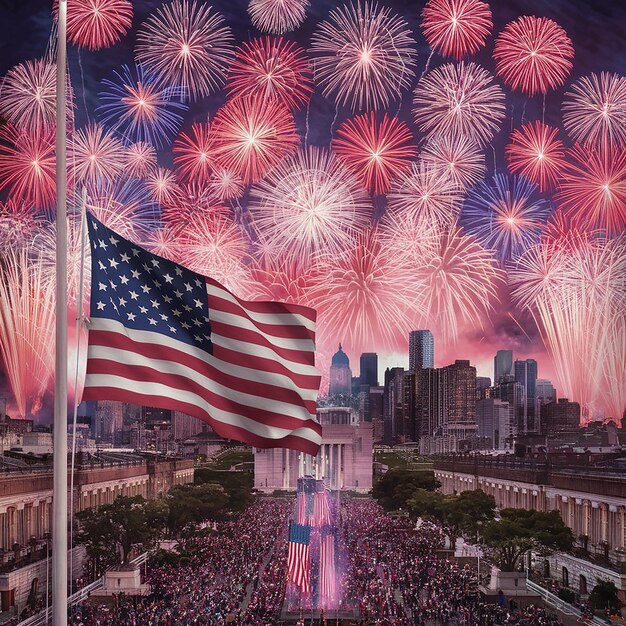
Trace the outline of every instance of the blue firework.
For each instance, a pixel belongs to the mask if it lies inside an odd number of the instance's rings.
[[[165,86],[145,71],[141,65],[129,66],[125,65],[118,71],[114,71],[113,79],[103,79],[102,84],[106,90],[99,93],[100,105],[96,110],[101,121],[123,135],[129,141],[143,141],[151,143],[158,147],[168,143],[179,128],[183,119],[181,113],[187,110],[187,105],[180,101],[182,94],[180,89]]]
[[[529,245],[537,241],[552,210],[550,202],[536,195],[537,186],[521,176],[511,176],[507,174],[499,173],[494,175],[490,182],[482,181],[470,190],[465,201],[459,220],[468,233],[475,235],[484,247],[492,249],[502,263],[519,257]]]

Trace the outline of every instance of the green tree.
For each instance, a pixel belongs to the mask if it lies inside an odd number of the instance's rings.
[[[209,519],[222,519],[226,516],[229,497],[222,485],[211,483],[206,483],[201,485],[180,485],[172,488],[167,497],[167,501],[169,510],[167,522],[168,529],[174,537],[180,538],[185,528]]]
[[[440,521],[442,518],[442,509],[444,497],[440,492],[423,489],[416,489],[407,502],[407,509],[412,519],[417,519],[418,517],[431,518]]]
[[[397,469],[391,469],[384,474],[375,484],[371,494],[386,511],[395,511],[401,509],[406,509],[408,501],[417,489],[422,489],[433,491],[439,487],[440,483],[435,479],[433,471],[416,471]]]
[[[612,582],[607,580],[599,580],[590,593],[589,599],[594,609],[603,610],[608,609],[612,611],[618,611],[621,606],[616,585]]]
[[[198,485],[209,483],[219,484],[223,487],[228,496],[228,501],[227,508],[231,511],[237,512],[245,510],[251,503],[254,498],[253,490],[254,482],[252,473],[242,472],[219,471],[209,468],[199,468],[194,475],[194,483]]]
[[[446,496],[442,504],[440,520],[447,530],[453,547],[456,543],[457,538],[461,536],[476,537],[478,532],[484,524],[493,520],[495,516],[496,505],[494,497],[478,489],[465,491],[458,495]]]
[[[534,510],[518,509],[503,509],[500,513],[500,519],[486,524],[481,532],[487,554],[502,571],[516,571],[519,560],[531,550],[535,550],[541,554],[548,554],[553,550],[567,551],[571,549],[573,541],[572,531],[563,523],[558,511],[542,512]]]
[[[120,496],[113,503],[104,505],[96,509],[88,509],[77,513],[78,524],[77,542],[86,545],[87,554],[94,560],[95,569],[97,574],[107,567],[121,562],[127,563],[133,546],[137,544],[148,547],[154,538],[156,533],[146,513],[147,501],[141,496],[128,497]]]

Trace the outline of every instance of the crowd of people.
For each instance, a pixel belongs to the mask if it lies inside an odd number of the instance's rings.
[[[439,526],[424,522],[417,531],[409,518],[389,516],[370,499],[347,499],[342,502],[338,536],[337,569],[342,574],[337,578],[342,587],[341,612],[352,613],[361,625],[399,626],[560,626],[558,619],[543,608],[534,606],[512,610],[507,600],[491,605],[481,599],[474,570],[460,566],[438,553],[444,546],[444,533]],[[92,600],[73,609],[70,622],[76,626],[224,626],[273,626],[280,623],[286,585],[287,521],[293,513],[293,500],[259,499],[238,520],[216,524],[214,533],[197,537],[186,547],[191,557],[186,562],[157,564],[148,569],[147,583],[151,586],[151,595],[135,598],[118,596],[108,605],[100,605]]]

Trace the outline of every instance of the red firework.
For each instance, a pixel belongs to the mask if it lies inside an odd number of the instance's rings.
[[[180,195],[180,188],[173,172],[165,168],[160,167],[154,171],[151,171],[146,178],[146,186],[152,200],[162,206],[172,206]]]
[[[276,100],[291,110],[298,109],[309,100],[313,91],[313,80],[312,71],[304,50],[294,43],[279,38],[263,37],[243,44],[236,52],[236,57],[231,66],[229,79],[226,86],[232,97],[258,97],[269,100]]]
[[[0,202],[0,258],[10,251],[16,251],[32,241],[33,236],[40,230],[42,222],[35,217],[29,205],[25,203],[20,203],[10,200],[5,203]]]
[[[8,187],[11,198],[31,205],[36,209],[49,209],[53,207],[56,198],[55,137],[53,129],[44,133],[23,131],[8,124],[0,128],[0,190]]]
[[[250,0],[248,12],[255,27],[262,31],[279,34],[296,29],[305,20],[306,10],[309,5],[309,0]]]
[[[512,133],[511,142],[506,148],[507,161],[511,171],[523,174],[532,182],[538,185],[542,192],[555,187],[566,164],[564,147],[563,143],[557,136],[558,130],[540,122],[536,121],[524,125]]]
[[[460,60],[467,55],[475,54],[480,48],[484,46],[493,26],[492,15],[489,5],[479,0],[428,0],[422,12],[422,29],[429,46],[445,56],[452,56]]]
[[[573,225],[586,229],[600,228],[610,234],[620,233],[626,226],[626,149],[615,149],[597,150],[578,145],[569,151],[571,162],[566,168],[563,174],[559,191],[556,198],[565,215],[571,219]]]
[[[201,184],[209,181],[215,162],[216,141],[208,123],[194,123],[190,134],[183,132],[178,136],[173,145],[174,162],[177,167],[177,173],[182,180],[194,180]]]
[[[293,117],[285,107],[277,102],[266,102],[258,98],[241,98],[229,102],[218,111],[212,126],[218,147],[216,157],[220,166],[240,176],[245,184],[253,183],[261,179],[267,172],[284,158],[295,151],[299,141]]]
[[[136,142],[126,148],[126,172],[130,177],[143,178],[156,167],[157,161],[155,148],[150,144],[143,142]]]
[[[79,46],[94,50],[108,47],[119,41],[128,31],[132,24],[133,14],[133,6],[129,0],[71,0],[67,5],[67,38],[73,43]],[[58,16],[58,0],[55,0],[54,6],[55,16]]]
[[[164,206],[162,213],[163,221],[177,232],[183,233],[187,231],[197,218],[211,218],[218,215],[227,216],[229,211],[216,197],[209,186],[202,185],[195,182],[178,186],[175,193]]]
[[[74,179],[80,183],[103,183],[116,180],[123,174],[126,154],[122,143],[100,125],[92,124],[85,129],[81,129],[75,133],[68,147],[68,163],[73,169]]]
[[[308,292],[311,280],[311,271],[296,263],[291,263],[287,261],[273,262],[268,257],[262,262],[255,261],[250,267],[252,282],[250,289],[249,300],[275,301],[305,305],[308,305]]]
[[[214,196],[220,200],[224,201],[236,198],[242,195],[244,188],[243,182],[239,176],[223,168],[219,168],[212,174],[209,186]]]
[[[407,170],[417,151],[411,144],[413,137],[407,126],[397,118],[390,118],[385,114],[381,123],[377,122],[375,114],[371,112],[370,114],[364,114],[347,121],[340,126],[337,132],[338,138],[333,140],[332,146],[337,155],[368,190],[375,195],[384,194],[389,190],[392,180]]]
[[[180,234],[173,227],[165,226],[153,232],[149,235],[145,243],[147,249],[152,253],[176,262],[180,261],[180,249],[181,245],[180,238]]]
[[[544,94],[550,89],[554,89],[562,85],[573,68],[574,49],[571,41],[562,27],[548,18],[529,16],[523,16],[508,24],[496,40],[494,51],[497,73],[514,89],[518,89],[531,96],[540,93]]]

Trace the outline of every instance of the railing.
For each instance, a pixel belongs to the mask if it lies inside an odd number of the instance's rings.
[[[104,577],[102,577],[77,591],[68,598],[68,608],[80,603],[90,596],[92,592],[103,587],[104,583]],[[51,607],[18,623],[18,626],[45,626],[51,623],[52,607]],[[145,552],[129,562],[132,564],[141,566],[147,562],[149,555]]]
[[[567,615],[575,616],[579,618],[582,618],[582,613],[579,609],[563,600],[543,587],[535,583],[529,579],[527,579],[527,589],[542,597],[545,603]],[[607,622],[599,617],[594,616],[589,619],[587,623],[596,624],[600,624],[606,626]]]

